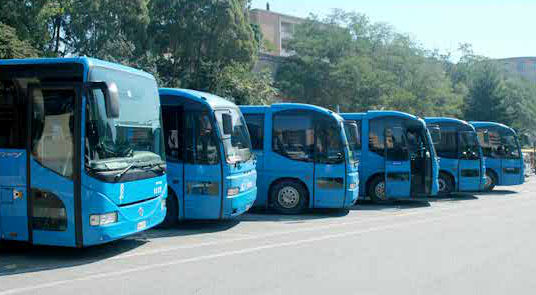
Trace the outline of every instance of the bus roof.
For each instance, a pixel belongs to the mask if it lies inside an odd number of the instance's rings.
[[[416,116],[412,115],[408,113],[397,111],[396,111],[374,110],[370,110],[365,113],[345,113],[341,114],[343,118],[352,119],[363,119],[361,118],[366,117],[369,119],[380,117],[391,116],[400,117],[413,120],[422,120],[422,119]]]
[[[240,106],[241,110],[245,113],[264,113],[270,108],[274,111],[290,110],[294,109],[298,109],[314,111],[322,113],[326,115],[335,117],[339,121],[345,120],[338,114],[326,108],[318,106],[308,104],[296,103],[277,103],[269,106]]]
[[[178,96],[193,100],[206,105],[213,109],[218,108],[236,108],[237,106],[232,102],[220,97],[213,94],[208,93],[194,90],[186,89],[163,88],[159,88],[159,95]]]
[[[474,131],[474,127],[466,121],[460,119],[448,117],[425,117],[424,119],[427,124],[436,124],[447,123],[455,125],[459,125],[464,127],[468,127]]]
[[[515,133],[515,130],[508,126],[500,123],[492,122],[475,121],[471,121],[468,123],[472,125],[476,128],[495,127],[506,129],[507,129]]]
[[[46,58],[24,59],[0,59],[0,67],[8,65],[32,65],[51,64],[74,63],[78,63],[83,65],[87,69],[96,66],[117,70],[123,71],[147,77],[147,78],[154,79],[153,75],[143,71],[130,67],[97,59],[93,58],[85,57],[74,57],[70,58]]]

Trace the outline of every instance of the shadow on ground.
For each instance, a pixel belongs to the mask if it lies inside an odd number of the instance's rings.
[[[474,200],[478,200],[478,197],[477,197],[471,193],[464,193],[460,192],[458,193],[453,193],[449,195],[440,195],[432,197],[431,196],[428,200],[431,202],[454,202],[459,201]]]
[[[98,262],[133,250],[147,243],[152,239],[181,236],[185,236],[217,232],[227,230],[239,223],[238,219],[228,221],[213,222],[205,221],[182,223],[168,229],[158,228],[152,229],[121,240],[116,241],[102,245],[84,248],[83,249],[45,246],[36,246],[23,243],[3,241],[0,244],[0,277],[8,275],[37,272],[56,269],[67,268]]]
[[[520,192],[504,189],[500,190],[494,190],[490,192],[479,192],[476,194],[484,196],[499,195],[508,195],[517,194]]]
[[[317,209],[309,210],[303,214],[287,215],[278,214],[272,210],[268,210],[253,208],[247,213],[240,216],[239,219],[240,221],[249,222],[280,222],[288,224],[296,223],[300,223],[304,222],[308,220],[323,219],[334,218],[339,218],[348,215],[349,210],[345,209]]]
[[[25,243],[2,241],[0,244],[0,277],[15,274],[36,272],[55,269],[66,268],[94,263],[132,250],[146,243],[144,239],[129,238],[103,245],[90,247],[81,249],[77,248],[72,248],[41,246],[30,245]]]
[[[427,201],[389,201],[377,203],[370,202],[372,201],[359,200],[356,204],[351,210],[365,210],[370,211],[374,210],[385,211],[397,211],[409,209],[431,207],[430,203]]]

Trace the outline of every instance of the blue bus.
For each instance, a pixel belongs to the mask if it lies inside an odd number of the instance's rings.
[[[438,181],[439,185],[439,194],[443,195],[455,192],[471,192],[480,191],[484,188],[485,180],[485,170],[482,152],[475,129],[472,125],[465,121],[453,118],[436,117],[425,118],[425,121],[434,141],[434,145],[440,166]]]
[[[379,202],[389,200],[422,200],[437,194],[438,186],[437,178],[438,174],[438,165],[430,134],[423,119],[406,113],[394,111],[369,111],[365,113],[347,113],[341,115],[346,121],[355,122],[360,129],[361,139],[360,168],[359,172],[360,182],[359,195],[360,199],[369,199],[374,202]]]
[[[158,90],[154,77],[142,71],[90,58],[0,60],[0,164],[0,239],[23,241],[35,244],[74,247],[82,247],[105,243],[148,229],[161,223],[165,216],[165,203],[167,182]]]
[[[166,149],[169,187],[165,225],[170,226],[178,221],[198,219],[210,220],[231,218],[246,212],[254,203],[256,196],[256,173],[254,156],[252,152],[250,139],[246,124],[240,111],[234,103],[214,95],[197,91],[181,89],[159,89],[164,131],[164,144]]]
[[[250,133],[253,150],[257,158],[258,192],[255,207],[272,208],[283,214],[294,214],[302,212],[308,208],[349,208],[355,203],[358,193],[358,168],[359,164],[356,151],[351,148],[358,148],[354,141],[358,138],[356,125],[351,123],[345,124],[343,119],[336,113],[320,107],[302,104],[284,103],[268,106],[241,106]],[[349,144],[347,134],[353,137],[353,144]]]
[[[476,129],[478,140],[482,149],[484,157],[486,169],[485,178],[484,191],[492,191],[496,185],[506,186],[523,184],[524,180],[524,163],[518,138],[515,131],[511,128],[502,124],[490,122],[470,122]]]

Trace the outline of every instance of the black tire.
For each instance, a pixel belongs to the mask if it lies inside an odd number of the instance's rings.
[[[490,171],[491,170],[486,170],[486,179],[489,179],[490,183],[489,184],[485,184],[484,189],[485,192],[490,192],[493,190],[497,183],[497,177],[494,172]]]
[[[386,197],[385,196],[385,181],[384,177],[378,176],[377,176],[369,183],[368,192],[367,192],[370,198],[373,203],[378,203],[387,201]],[[379,190],[382,190],[378,186],[382,184],[383,182],[383,192],[384,196],[379,195]]]
[[[175,226],[178,222],[178,201],[176,196],[169,188],[168,192],[168,196],[166,199],[166,215],[164,220],[161,225],[162,228],[170,228]]]
[[[450,195],[454,190],[454,184],[452,178],[447,174],[443,172],[440,172],[438,179],[439,184],[439,188],[438,195],[443,196]]]
[[[304,186],[300,183],[295,181],[290,180],[287,180],[276,183],[272,188],[270,192],[270,199],[272,203],[273,207],[278,213],[285,214],[295,214],[302,213],[305,209],[308,202],[308,196],[307,191]]]

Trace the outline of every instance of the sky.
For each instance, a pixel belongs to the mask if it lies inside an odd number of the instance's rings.
[[[334,8],[357,12],[366,14],[372,22],[378,22],[387,23],[394,27],[396,31],[408,34],[428,49],[439,49],[442,53],[451,52],[454,57],[459,56],[456,52],[460,43],[471,43],[475,53],[492,58],[500,58],[526,56],[536,56],[536,0],[252,0],[252,7],[266,9],[266,3],[269,2],[271,11],[302,17],[306,17],[311,13],[319,15],[326,15]]]

